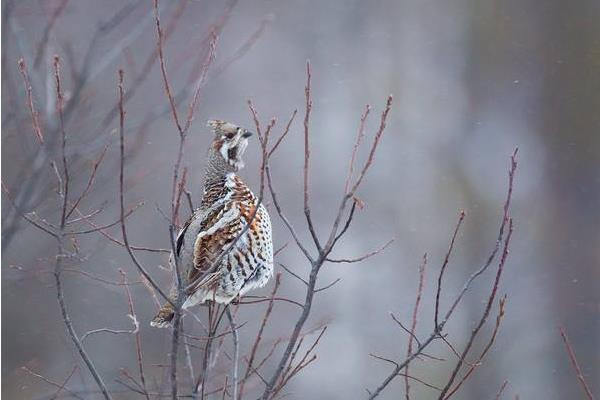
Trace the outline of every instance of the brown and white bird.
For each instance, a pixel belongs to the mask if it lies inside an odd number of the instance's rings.
[[[256,211],[258,200],[248,187],[236,174],[244,166],[242,156],[248,144],[248,139],[252,134],[245,129],[221,120],[209,120],[208,125],[215,133],[209,152],[205,176],[203,197],[200,206],[187,221],[179,233],[176,243],[176,250],[179,261],[185,287],[189,287],[185,294],[184,309],[206,301],[228,304],[235,298],[243,295],[252,289],[265,286],[273,273],[273,257],[271,224],[267,209],[261,204]],[[174,315],[172,304],[166,303],[151,322],[152,327],[167,327]],[[218,265],[212,266],[224,250],[228,249],[248,224],[248,228],[231,249],[221,260]],[[176,290],[171,292],[174,299]]]

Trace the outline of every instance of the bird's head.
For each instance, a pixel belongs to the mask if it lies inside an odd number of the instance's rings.
[[[209,120],[207,124],[213,130],[214,134],[212,145],[212,150],[216,157],[220,157],[232,171],[237,171],[243,168],[244,164],[242,158],[248,144],[248,139],[253,133],[232,123],[219,120]]]

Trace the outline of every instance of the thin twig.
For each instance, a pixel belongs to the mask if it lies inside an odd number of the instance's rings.
[[[324,291],[332,287],[336,284],[341,281],[341,278],[336,278],[335,280],[328,284],[320,288],[317,288],[314,290],[316,294],[317,293]]]
[[[274,304],[274,299],[277,292],[279,288],[281,281],[281,273],[277,273],[275,277],[275,284],[273,288],[269,302],[262,319],[261,324],[258,331],[251,349],[249,358],[247,362],[247,368],[243,378],[240,383],[239,394],[239,398],[242,399],[243,397],[245,383],[250,376],[253,370],[253,365],[255,358],[257,350],[262,339],[264,330],[271,314]]]
[[[306,106],[305,118],[304,179],[303,185],[304,197],[304,211],[309,230],[318,252],[317,258],[313,259],[299,239],[283,213],[277,199],[276,193],[272,184],[268,161],[265,170],[273,202],[279,215],[284,222],[297,244],[299,249],[303,252],[311,264],[311,268],[302,311],[289,338],[288,343],[280,359],[274,372],[268,381],[261,397],[262,400],[267,400],[273,397],[294,374],[316,359],[316,356],[299,364],[288,374],[296,354],[301,344],[300,333],[310,313],[318,276],[320,270],[337,241],[339,225],[349,200],[352,198],[373,161],[375,151],[379,143],[385,127],[392,100],[391,96],[387,99],[386,107],[383,112],[379,129],[376,134],[369,156],[356,182],[349,193],[345,193],[339,207],[326,244],[321,246],[313,227],[310,215],[308,174],[310,154],[308,137],[310,111],[312,106],[310,88],[311,75],[310,64],[307,62],[307,84],[305,88]]]
[[[71,340],[77,349],[80,355],[97,384],[103,396],[107,400],[111,400],[112,398],[104,382],[96,368],[91,358],[86,351],[83,346],[80,339],[75,331],[65,303],[61,275],[62,270],[63,250],[62,242],[59,242],[54,273],[57,293],[57,297],[61,311],[63,321],[65,324]]]
[[[92,171],[88,180],[87,184],[85,188],[80,195],[73,204],[67,214],[68,219],[78,206],[80,202],[84,199],[94,185],[96,174],[99,167],[102,162],[107,151],[110,145],[108,143],[104,148],[99,157],[94,162],[92,166]]]
[[[28,73],[26,64],[23,58],[20,58],[18,62],[19,70],[22,76],[27,94],[27,106],[30,113],[33,130],[35,134],[40,145],[44,145],[44,136],[39,119],[39,114],[35,108],[33,100],[33,91],[32,87]]]
[[[237,328],[235,324],[234,319],[232,315],[231,310],[229,304],[226,307],[226,314],[229,321],[231,327],[233,344],[234,352],[233,358],[232,377],[232,383],[231,383],[233,391],[233,400],[238,400],[238,374],[239,352],[239,342]]]
[[[306,67],[307,79],[305,89],[305,105],[304,128],[304,157],[303,180],[303,188],[304,210],[305,217],[308,225],[309,231],[313,239],[315,245],[318,251],[321,251],[321,246],[312,221],[309,200],[309,162],[310,158],[309,135],[309,123],[312,106],[311,91],[311,78],[312,76],[310,62],[307,60]]]
[[[76,392],[74,392],[66,387],[66,384],[72,375],[77,369],[77,366],[75,366],[72,372],[68,376],[63,383],[59,383],[51,380],[44,376],[33,371],[24,365],[21,369],[31,375],[55,387],[57,387],[57,391],[54,396],[56,396],[63,390],[68,393],[75,398],[83,400],[83,397],[79,396]]]
[[[517,166],[516,160],[517,148],[511,156],[511,162],[509,170],[508,188],[505,202],[503,207],[504,211],[500,225],[499,235],[493,250],[485,263],[467,279],[462,289],[457,296],[442,320],[433,328],[433,332],[424,340],[421,343],[415,351],[392,371],[374,391],[369,391],[369,400],[372,400],[379,396],[383,391],[394,379],[403,368],[415,358],[419,356],[434,340],[440,338],[444,327],[467,291],[471,286],[475,279],[486,271],[495,258],[504,237],[504,230],[507,223],[512,226],[512,222],[509,222],[508,214],[510,207],[515,173]],[[507,242],[506,240],[503,253],[504,261],[501,260],[494,285],[489,299],[493,300],[497,287],[499,276],[498,272],[501,273],[503,268],[503,262],[505,262],[508,251]],[[443,398],[444,393],[439,397]]]
[[[51,399],[56,399],[64,389],[66,392],[66,390],[65,386],[76,371],[79,369],[77,365],[75,365],[69,374],[63,381],[57,389],[57,391],[52,395]]]
[[[165,300],[172,303],[170,298],[165,294],[138,260],[133,251],[128,240],[125,218],[124,193],[124,171],[125,149],[124,128],[125,112],[123,104],[124,90],[124,86],[123,82],[124,74],[123,70],[119,70],[118,90],[119,108],[120,119],[119,124],[120,150],[120,162],[119,185],[120,213],[121,231],[124,245],[134,264],[142,275]]]
[[[159,56],[159,61],[162,78],[166,94],[168,98],[174,120],[180,135],[184,134],[183,126],[180,123],[173,94],[168,78],[165,59],[163,52],[163,32],[160,23],[160,19],[158,7],[158,0],[154,0],[154,15],[157,34],[157,49]]]
[[[300,281],[305,285],[308,285],[308,282],[303,278],[294,272],[282,263],[279,263],[277,264],[292,276]]]
[[[353,174],[354,168],[355,163],[358,150],[364,137],[365,122],[369,114],[371,109],[370,105],[365,105],[365,110],[361,117],[360,121],[359,128],[349,164],[347,176],[346,178],[344,192],[348,193]]]
[[[425,253],[421,264],[419,267],[419,281],[418,285],[416,298],[413,310],[412,317],[411,330],[410,328],[411,335],[409,336],[406,357],[408,358],[412,354],[413,348],[413,339],[415,335],[418,319],[418,313],[422,295],[423,293],[425,277],[425,272],[427,264],[427,253]],[[406,400],[410,400],[409,368],[410,363],[407,363],[405,367],[405,374],[404,378],[405,388],[405,396]]]
[[[593,400],[594,397],[584,377],[584,375],[580,367],[578,362],[573,348],[565,330],[563,326],[559,327],[559,331],[564,343],[572,366],[583,389],[588,400]]]
[[[66,222],[68,210],[67,211],[67,206],[69,199],[70,178],[68,165],[66,154],[66,135],[63,110],[64,106],[64,99],[62,91],[60,73],[60,62],[59,57],[55,55],[53,61],[55,82],[56,86],[57,108],[57,113],[59,117],[60,130],[61,134],[61,153],[63,172],[63,181],[64,183],[62,192],[63,203],[61,217],[61,227],[64,228]]]
[[[102,226],[97,226],[91,229],[76,231],[68,231],[67,234],[72,235],[80,235],[92,233],[105,230],[121,223],[120,219]],[[135,212],[139,208],[145,204],[142,202],[140,202],[134,206],[129,210],[125,213],[124,218],[127,218]]]
[[[449,379],[439,397],[439,400],[447,400],[460,386],[462,383],[461,381],[454,390],[450,389],[468,354],[479,332],[487,320],[495,299],[501,277],[508,254],[509,245],[513,230],[513,222],[509,217],[508,232],[504,244],[502,255],[500,259],[492,289],[482,316],[476,326],[472,331],[468,342],[451,374]],[[497,326],[498,328],[501,320],[504,313],[502,300],[500,307],[499,315],[497,321]],[[482,354],[482,358],[486,354],[490,347],[487,347]],[[492,337],[492,342],[496,335],[497,327]]]
[[[446,254],[441,268],[438,276],[437,283],[437,287],[435,301],[435,313],[434,320],[435,326],[439,326],[438,316],[439,314],[440,299],[442,286],[442,281],[444,273],[449,262],[450,257],[453,251],[454,245],[459,231],[466,214],[462,209],[459,214],[459,217],[452,236],[448,250]]]
[[[496,400],[500,400],[501,397],[509,382],[508,380],[504,380],[504,381],[494,399]]]
[[[376,255],[385,250],[388,246],[394,242],[394,239],[391,239],[377,249],[363,255],[359,257],[353,258],[349,258],[337,259],[327,258],[326,261],[334,263],[357,263],[363,261]]]
[[[390,316],[399,327],[407,333],[416,343],[420,348],[421,344],[418,338],[413,331],[412,331],[403,325],[401,321],[392,313],[390,311]]]
[[[129,314],[135,325],[135,332],[134,330],[136,345],[136,352],[138,365],[138,369],[140,378],[141,386],[145,394],[146,399],[150,400],[149,396],[147,392],[146,381],[143,365],[143,356],[141,338],[141,334],[139,328],[139,322],[138,322],[133,303],[133,299],[127,281],[126,275],[124,271],[120,269],[119,272],[121,274],[122,280],[121,280],[125,290],[127,298],[129,310]]]
[[[142,251],[158,253],[169,253],[172,251],[168,249],[158,248],[154,248],[143,246],[139,246],[129,245],[130,248],[135,251]],[[100,229],[97,231],[111,242],[116,244],[122,247],[126,247],[125,243],[119,240],[113,236],[103,229]],[[79,209],[75,209],[76,213],[87,223],[94,228],[101,228],[96,223],[91,220],[89,216],[84,215]]]
[[[472,374],[476,368],[482,364],[483,360],[489,351],[495,341],[496,338],[499,331],[500,325],[505,313],[505,309],[506,295],[499,301],[499,309],[494,328],[493,332],[490,339],[488,341],[483,350],[475,362],[471,363],[468,370],[461,379],[454,387],[451,391],[449,391],[445,398],[446,399],[450,398],[453,394],[459,390],[461,386],[465,383]]]
[[[297,113],[297,109],[293,111],[293,112],[282,134],[277,140],[270,150],[267,157],[271,157],[272,155],[276,150],[287,135],[289,133],[290,127]]]

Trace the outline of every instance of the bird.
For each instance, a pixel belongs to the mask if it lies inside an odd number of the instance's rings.
[[[245,166],[242,158],[253,132],[222,120],[209,120],[207,126],[211,128],[214,135],[209,149],[201,203],[179,231],[170,260],[172,267],[177,256],[185,289],[182,304],[183,310],[208,301],[227,305],[238,296],[242,296],[251,290],[265,286],[273,274],[273,250],[271,221],[266,208],[237,174]],[[170,293],[171,301],[166,303],[150,322],[151,326],[163,328],[169,326],[174,316],[174,304],[177,299],[177,290],[174,284]]]

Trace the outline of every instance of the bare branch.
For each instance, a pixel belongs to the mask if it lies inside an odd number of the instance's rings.
[[[472,331],[466,346],[461,355],[446,385],[439,396],[439,400],[446,400],[459,388],[462,382],[460,382],[454,391],[450,389],[475,340],[479,332],[487,320],[493,304],[498,288],[500,280],[508,254],[509,245],[513,230],[513,224],[512,219],[509,219],[509,229],[504,244],[503,252],[498,266],[494,283],[483,314],[477,325]],[[500,304],[500,309],[497,321],[497,327],[499,327],[500,322],[504,313],[503,300]],[[489,346],[493,343],[498,328],[496,328]],[[485,356],[490,347],[486,347],[481,357]]]
[[[130,330],[118,330],[106,328],[102,328],[91,330],[87,332],[83,335],[81,337],[81,341],[84,342],[86,338],[87,338],[92,335],[94,335],[100,333],[108,333],[116,335],[121,334],[128,334],[128,335],[136,333],[137,330],[140,324],[136,321],[134,321],[134,323],[136,327],[134,329]]]
[[[6,186],[2,180],[1,185],[4,193],[5,193],[11,204],[17,211],[19,215],[33,226],[39,229],[57,239],[59,238],[58,234],[49,228],[40,223],[18,209],[17,205],[11,195],[11,193]]]
[[[171,86],[168,79],[168,75],[167,75],[165,58],[163,52],[163,34],[160,21],[158,6],[158,0],[154,0],[154,14],[157,36],[157,49],[159,56],[159,61],[161,72],[163,82],[166,94],[168,98],[174,120],[175,123],[180,135],[184,135],[184,130],[179,120],[174,95],[173,97]]]
[[[275,296],[279,288],[281,281],[281,273],[277,273],[275,277],[275,284],[273,288],[269,302],[262,319],[261,324],[258,331],[251,349],[249,358],[247,362],[247,368],[243,378],[240,384],[239,394],[239,398],[242,399],[243,397],[245,383],[250,376],[253,371],[253,365],[257,350],[260,343],[262,339],[264,330],[271,314],[273,308]]]
[[[55,392],[54,397],[58,396],[62,390],[68,393],[72,396],[78,399],[83,400],[83,398],[76,393],[66,387],[67,382],[78,368],[75,366],[72,371],[63,382],[64,383],[59,383],[51,380],[42,375],[35,372],[25,366],[20,368],[27,373],[55,387],[57,387],[57,391]]]
[[[27,94],[27,106],[30,113],[33,130],[35,134],[40,145],[44,145],[44,137],[39,119],[39,114],[35,108],[33,100],[33,91],[28,73],[26,64],[23,58],[20,58],[18,62],[19,70],[22,76]]]
[[[121,223],[121,219],[113,222],[102,226],[97,226],[91,229],[78,231],[70,231],[66,234],[73,235],[79,235],[92,233],[105,230]],[[140,202],[126,212],[124,216],[125,219],[131,215],[145,203]]]
[[[321,246],[312,221],[309,200],[309,162],[310,158],[309,135],[309,120],[312,107],[311,90],[311,76],[312,78],[310,62],[307,61],[306,66],[307,80],[305,88],[305,101],[304,134],[304,153],[303,186],[304,212],[310,233],[313,239],[315,245],[318,251],[321,251]]]
[[[289,133],[290,127],[297,113],[297,109],[293,111],[293,112],[283,132],[272,147],[268,154],[269,159],[287,135]]]
[[[462,209],[459,214],[459,218],[457,223],[447,252],[438,276],[437,283],[437,288],[435,300],[435,316],[434,318],[435,326],[439,326],[438,316],[439,314],[440,297],[441,293],[443,276],[447,266],[454,247],[455,241],[459,231],[466,214]]]
[[[420,348],[421,344],[418,338],[413,331],[405,327],[402,323],[394,314],[390,312],[391,317],[401,329],[405,331],[409,336],[413,338]]]
[[[455,386],[448,394],[445,398],[446,399],[450,398],[453,394],[459,390],[460,388],[467,380],[478,366],[482,364],[484,358],[492,346],[497,336],[503,316],[504,318],[505,308],[506,294],[499,302],[499,309],[498,314],[496,319],[496,323],[491,337],[476,361],[470,364],[470,368],[468,370],[461,379]]]
[[[231,327],[234,352],[233,358],[232,379],[233,399],[238,400],[238,374],[239,352],[239,342],[237,330],[238,329],[235,324],[229,305],[226,305],[226,314],[228,318]]]
[[[96,174],[99,167],[102,162],[107,151],[109,147],[108,143],[104,148],[97,160],[95,160],[92,167],[92,171],[88,180],[87,184],[85,188],[80,195],[73,204],[67,214],[66,218],[69,218],[78,206],[80,202],[84,199],[94,185]]]
[[[136,351],[138,366],[139,375],[142,388],[145,394],[146,400],[150,400],[147,390],[146,381],[143,364],[143,354],[142,349],[141,336],[139,328],[139,324],[133,303],[133,300],[125,272],[119,268],[119,272],[121,275],[121,282],[124,287],[127,298],[129,310],[129,314],[135,326],[134,334],[135,334],[136,347]]]
[[[387,124],[387,118],[391,108],[393,98],[390,94],[387,99],[385,108],[381,115],[380,124],[378,129],[375,135],[369,154],[365,163],[357,179],[351,189],[347,194],[352,194],[352,195],[356,192],[370,167],[372,164],[377,148]]]
[[[444,338],[441,334],[445,325],[462,299],[467,290],[469,289],[473,281],[487,269],[495,258],[504,237],[504,230],[507,223],[509,226],[509,233],[505,239],[502,256],[500,261],[491,293],[488,299],[488,303],[474,335],[472,337],[476,336],[486,319],[494,299],[498,287],[499,281],[508,253],[508,246],[510,242],[510,237],[512,233],[512,221],[508,217],[512,193],[515,172],[517,167],[516,158],[517,150],[511,155],[511,164],[509,170],[509,180],[506,201],[505,199],[503,217],[500,225],[499,234],[495,246],[485,264],[469,277],[448,311],[445,315],[443,320],[434,326],[433,332],[424,340],[421,343],[415,351],[395,368],[374,391],[369,391],[369,400],[376,399],[404,367],[421,354],[437,338]],[[443,390],[439,398],[443,400],[456,375],[456,368],[447,385]],[[459,364],[462,365],[465,361],[464,356],[459,356]],[[465,350],[465,356],[472,344],[472,338]]]
[[[504,380],[504,381],[495,397],[495,400],[500,400],[504,391],[508,384],[508,380]]]
[[[365,105],[365,110],[361,117],[360,121],[359,128],[349,164],[348,173],[346,178],[344,192],[347,194],[349,190],[352,177],[354,171],[354,167],[358,150],[361,144],[364,137],[364,133],[365,123],[371,109],[370,105]]]
[[[508,214],[512,197],[513,186],[514,182],[514,177],[517,167],[516,157],[518,150],[516,147],[510,159],[511,163],[509,169],[509,178],[507,194],[503,209],[503,214],[497,240],[494,248],[483,266],[473,273],[465,283],[461,291],[456,298],[447,312],[444,317],[444,321],[440,322],[440,326],[443,327],[445,321],[447,321],[453,313],[455,309],[462,299],[464,295],[468,290],[474,280],[487,270],[495,258],[501,246],[505,228],[509,219]]]
[[[564,343],[572,366],[583,389],[588,400],[593,400],[594,397],[585,379],[576,357],[572,346],[565,330],[563,326],[559,327],[559,331]]]
[[[425,277],[425,272],[427,264],[427,253],[425,253],[421,264],[419,267],[419,280],[416,298],[413,310],[412,317],[411,330],[410,328],[411,335],[409,336],[407,350],[407,358],[411,356],[413,349],[413,339],[415,335],[418,319],[418,313],[422,295],[423,293]],[[406,400],[410,400],[409,370],[410,363],[407,363],[405,367],[405,374],[404,378],[405,386],[405,396]]]
[[[123,81],[124,74],[123,70],[119,70],[118,93],[120,117],[119,129],[120,145],[120,163],[119,186],[120,214],[121,230],[125,247],[133,262],[139,271],[144,277],[163,298],[169,302],[171,302],[170,298],[161,290],[158,284],[154,281],[150,275],[137,259],[129,243],[127,233],[125,219],[124,194],[124,170],[125,148],[124,129],[125,111],[123,105],[124,88]]]
[[[306,285],[308,285],[308,282],[297,274],[292,271],[282,263],[278,263],[278,265],[291,275]]]
[[[390,239],[389,241],[375,250],[365,254],[362,256],[356,258],[336,259],[326,258],[326,261],[334,263],[355,263],[363,261],[369,258],[378,254],[387,248],[387,247],[394,242],[394,239]]]
[[[169,253],[172,251],[168,249],[146,247],[144,246],[136,246],[130,245],[129,247],[135,251],[142,251],[158,253]],[[113,236],[109,234],[106,230],[102,229],[98,229],[99,233],[106,238],[111,242],[123,247],[126,246],[124,242],[119,240]],[[89,216],[84,215],[79,209],[76,209],[77,214],[87,223],[94,228],[102,228],[91,220]],[[119,218],[119,222],[121,221]]]
[[[53,60],[55,84],[56,84],[57,110],[59,118],[61,137],[61,153],[63,172],[63,183],[62,194],[63,202],[60,225],[62,230],[66,224],[67,214],[67,206],[69,199],[70,178],[68,164],[66,156],[66,133],[64,123],[64,117],[63,113],[64,103],[64,99],[61,86],[60,71],[60,62],[59,57],[55,55]]]
[[[61,276],[62,269],[63,251],[62,241],[59,241],[58,249],[55,264],[55,268],[54,273],[57,293],[57,297],[61,311],[62,317],[72,342],[77,349],[80,355],[97,384],[103,396],[107,400],[111,400],[112,398],[104,382],[96,368],[92,360],[85,350],[80,339],[75,331],[69,314],[67,310],[64,295]]]
[[[341,278],[337,278],[329,284],[326,285],[320,288],[314,290],[316,294],[317,293],[326,290],[332,287],[340,281],[341,281]]]
[[[132,285],[143,284],[143,281],[135,281],[126,283],[113,281],[108,280],[85,271],[79,270],[77,269],[63,268],[63,272],[67,272],[80,274],[93,280],[101,282],[108,285],[117,286],[128,286]]]

